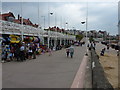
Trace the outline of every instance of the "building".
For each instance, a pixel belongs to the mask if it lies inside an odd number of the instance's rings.
[[[39,26],[37,24],[33,24],[28,17],[28,19],[25,19],[21,17],[20,17],[19,13],[18,16],[17,20],[12,12],[10,12],[8,13],[0,14],[0,18],[1,16],[0,20],[8,21],[13,22],[19,24],[21,24],[22,23],[22,19],[23,21],[23,25],[27,25],[32,26],[37,28]]]
[[[73,29],[75,30],[71,29],[70,30],[66,30],[67,32],[73,35],[77,35],[81,34],[81,31],[79,30]]]

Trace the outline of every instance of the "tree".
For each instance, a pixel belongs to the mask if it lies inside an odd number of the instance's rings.
[[[76,35],[76,40],[77,40],[81,41],[83,37],[83,35]]]
[[[93,42],[94,40],[92,35],[89,39],[90,42]]]

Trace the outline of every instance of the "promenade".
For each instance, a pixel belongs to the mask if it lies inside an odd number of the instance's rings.
[[[24,62],[13,62],[3,63],[2,66],[2,87],[5,88],[70,88],[72,84],[76,74],[78,70],[85,53],[85,46],[81,47],[80,46],[78,47],[75,46],[75,50],[74,57],[72,58],[69,57],[68,59],[66,56],[66,51],[67,50],[63,49],[59,51],[56,51],[52,53],[52,56],[49,56],[48,52],[43,55],[37,56],[37,59],[32,60],[28,60]]]

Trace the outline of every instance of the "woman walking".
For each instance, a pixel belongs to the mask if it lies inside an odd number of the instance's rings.
[[[75,47],[71,46],[69,47],[69,51],[71,58],[73,58],[74,52],[74,48]]]

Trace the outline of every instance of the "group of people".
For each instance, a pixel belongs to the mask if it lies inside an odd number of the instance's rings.
[[[73,58],[74,52],[74,47],[72,46],[68,47],[70,48],[66,48],[66,53],[67,57],[71,56],[69,57]]]
[[[35,43],[29,44],[21,43],[23,44],[16,44],[6,45],[2,45],[2,56],[1,54],[2,58],[2,62],[15,60],[19,61],[23,61],[27,59],[33,59],[31,58],[35,59],[36,57],[37,45]]]

